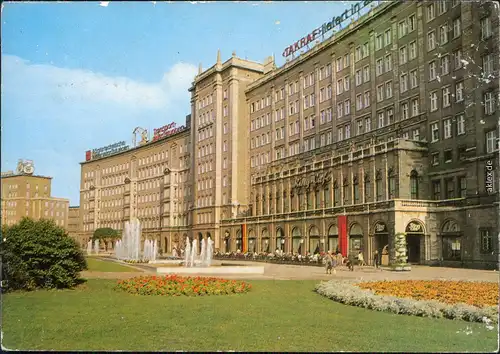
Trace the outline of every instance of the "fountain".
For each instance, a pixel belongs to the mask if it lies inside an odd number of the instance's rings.
[[[117,259],[124,260],[139,260],[139,252],[140,244],[141,228],[139,220],[134,218],[135,219],[125,222],[123,234],[122,239],[117,241],[115,247],[115,255]]]
[[[99,253],[99,241],[97,238],[94,242],[94,252],[97,256]]]
[[[187,237],[183,262],[176,261],[179,263],[184,263],[184,267],[157,267],[157,273],[164,274],[175,274],[198,275],[232,274],[264,274],[264,266],[244,266],[219,264],[225,266],[212,267],[212,260],[214,249],[214,240],[213,242],[209,236],[207,240],[203,239],[201,241],[201,251],[199,259],[197,256],[198,242],[195,238],[191,245],[190,243],[189,237]]]
[[[156,261],[156,257],[158,252],[157,248],[158,244],[157,246],[157,240],[156,238],[153,242],[152,251],[152,261]]]
[[[87,255],[91,255],[92,251],[92,240],[89,240],[87,244]]]
[[[114,251],[115,249],[115,255],[117,259],[124,259],[125,255],[124,253],[124,249],[122,240],[119,240],[115,242]]]
[[[189,267],[190,263],[190,248],[191,250],[190,244],[189,237],[186,237],[186,245],[184,255],[184,265],[185,267]]]
[[[213,242],[210,237],[208,237],[207,242],[207,249],[206,253],[205,266],[209,267],[210,266],[212,262],[213,252]]]
[[[191,267],[195,266],[195,262],[197,253],[197,241],[195,238],[192,243],[192,246],[190,256],[190,265]]]
[[[207,252],[205,239],[202,239],[201,241],[201,245],[200,262],[201,266],[206,266],[205,262],[206,260],[206,254]]]

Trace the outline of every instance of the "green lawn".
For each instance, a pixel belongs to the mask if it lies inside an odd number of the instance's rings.
[[[38,291],[30,293],[14,293],[5,295],[3,300],[3,345],[9,349],[32,350],[82,350],[170,351],[174,350],[193,351],[231,350],[242,351],[357,351],[448,352],[493,351],[497,350],[497,329],[490,331],[482,324],[414,317],[377,312],[336,303],[313,292],[315,281],[252,281],[254,289],[248,294],[191,298],[185,297],[170,298],[166,297],[132,295],[112,290],[115,280],[90,280],[78,290],[51,291]],[[473,330],[468,336],[465,332],[468,327]]]
[[[141,270],[123,265],[112,261],[98,260],[100,259],[86,257],[88,267],[88,271],[105,272],[141,272]]]

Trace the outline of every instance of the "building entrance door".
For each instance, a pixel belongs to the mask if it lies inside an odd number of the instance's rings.
[[[419,264],[425,257],[421,257],[421,242],[424,238],[424,228],[422,223],[416,220],[410,222],[407,226],[405,232],[406,232],[407,252],[407,263]]]
[[[420,237],[416,235],[408,235],[406,236],[407,246],[407,251],[408,263],[415,264],[421,263],[420,262]]]

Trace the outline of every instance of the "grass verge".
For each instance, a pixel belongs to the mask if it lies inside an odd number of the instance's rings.
[[[440,319],[431,319],[384,313],[338,304],[313,292],[316,281],[250,281],[253,287],[251,293],[226,296],[182,297],[139,296],[113,290],[116,281],[92,279],[76,290],[50,291],[37,291],[29,293],[12,293],[4,296],[3,318],[4,346],[10,349],[30,350],[143,351],[205,351],[224,350],[247,351],[297,351],[320,352],[342,351],[469,352],[473,351],[492,352],[497,348],[497,329],[489,331],[484,324]]]
[[[88,267],[87,271],[102,272],[141,272],[141,270],[123,265],[112,261],[108,261],[92,258],[86,257]]]

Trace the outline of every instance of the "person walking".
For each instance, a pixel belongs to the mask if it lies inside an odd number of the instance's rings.
[[[325,266],[326,274],[332,274],[333,259],[332,256],[331,251],[328,251],[328,252],[325,257]]]
[[[362,251],[359,251],[358,256],[358,264],[359,266],[363,266],[365,265],[364,258]]]
[[[343,264],[343,257],[341,252],[339,251],[336,252],[337,264],[338,266],[342,266]]]
[[[374,267],[377,268],[378,268],[379,262],[379,255],[378,250],[375,250],[373,258]]]

